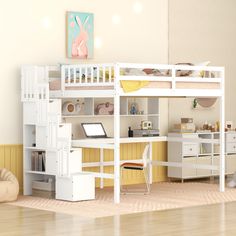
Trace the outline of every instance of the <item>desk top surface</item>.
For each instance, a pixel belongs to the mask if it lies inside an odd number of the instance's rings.
[[[84,139],[72,140],[72,146],[83,147],[95,147],[99,148],[99,145],[101,145],[101,149],[104,144],[113,145],[114,145],[114,138],[88,138]],[[120,140],[120,143],[139,143],[152,142],[156,142],[167,141],[167,137],[165,136],[160,136],[156,137],[131,137],[133,138],[126,137],[122,137],[118,140]]]

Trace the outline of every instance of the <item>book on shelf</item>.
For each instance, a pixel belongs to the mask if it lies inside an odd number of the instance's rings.
[[[45,163],[46,159],[45,152],[42,152],[42,171],[45,172],[45,165],[46,161]]]
[[[33,151],[31,154],[31,170],[33,171],[37,171],[44,172],[45,170],[45,152],[39,151]]]
[[[38,156],[38,171],[42,172],[42,166],[43,162],[42,153],[39,153]]]

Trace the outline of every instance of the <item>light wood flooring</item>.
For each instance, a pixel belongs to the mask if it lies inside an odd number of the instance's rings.
[[[86,219],[81,217],[47,211],[38,210],[8,205],[6,204],[0,204],[0,236],[16,236],[20,235],[25,236],[34,236],[41,235],[45,236],[64,235],[68,236],[77,235],[113,236],[140,235],[150,236],[154,235],[169,236],[177,236],[181,235],[188,236],[213,236],[236,235],[236,202],[227,202],[229,203],[215,204],[211,205],[185,208],[162,211],[147,212],[141,213],[101,218],[91,219]]]

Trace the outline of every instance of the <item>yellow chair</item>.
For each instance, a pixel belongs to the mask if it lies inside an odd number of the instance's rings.
[[[126,194],[133,194],[138,193],[149,194],[150,192],[150,182],[148,177],[148,173],[147,162],[150,146],[151,145],[147,144],[144,149],[142,156],[141,162],[124,162],[120,167],[120,177],[121,181],[120,185],[121,193]],[[130,170],[139,170],[143,172],[145,180],[146,187],[143,192],[137,190],[132,192],[133,191],[128,191],[128,189],[125,190],[127,191],[124,191],[122,183],[122,176],[123,172],[125,169]]]

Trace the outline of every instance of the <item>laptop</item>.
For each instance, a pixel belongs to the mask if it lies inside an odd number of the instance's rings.
[[[108,138],[104,128],[102,124],[102,123],[97,122],[99,123],[81,123],[81,125],[87,138]]]

